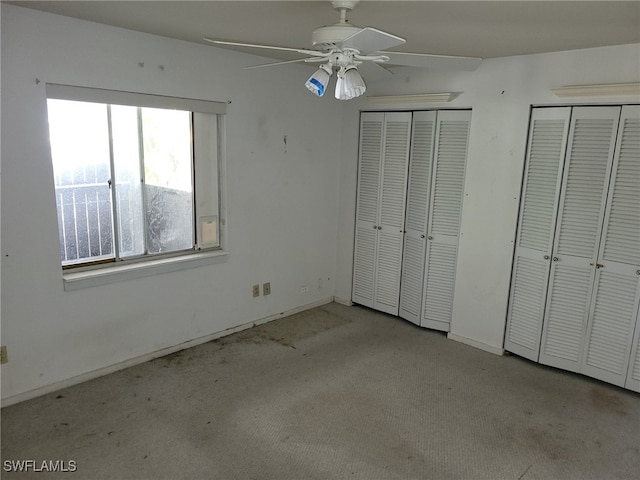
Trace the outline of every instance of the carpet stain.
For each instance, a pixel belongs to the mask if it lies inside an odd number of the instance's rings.
[[[614,392],[609,391],[602,387],[595,386],[591,388],[590,396],[593,406],[601,412],[606,412],[615,414],[619,416],[625,416],[628,414],[624,400]]]
[[[530,427],[528,431],[529,438],[533,441],[539,451],[552,460],[559,460],[567,457],[568,452],[566,439],[560,438],[562,437],[552,432],[553,427],[546,428]]]
[[[222,345],[237,344],[253,344],[276,343],[289,348],[296,348],[295,343],[304,339],[312,337],[325,331],[339,327],[352,321],[349,317],[337,315],[324,308],[319,308],[311,311],[304,312],[288,317],[275,320],[263,325],[257,326],[216,340],[214,341]]]
[[[178,351],[152,360],[152,363],[156,362],[160,362],[164,368],[169,368],[173,364],[182,365],[185,355],[185,350],[180,350]]]

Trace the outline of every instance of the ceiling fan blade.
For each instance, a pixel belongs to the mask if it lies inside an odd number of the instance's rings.
[[[389,56],[389,61],[384,65],[395,66],[405,66],[425,68],[473,71],[477,69],[482,61],[482,58],[476,57],[468,57],[427,54],[383,51],[378,54]]]
[[[357,65],[357,68],[367,83],[368,82],[374,82],[378,80],[386,79],[394,74],[382,65],[374,62],[366,61],[361,64]]]
[[[326,54],[322,52],[314,50],[302,49],[295,48],[274,46],[236,42],[212,39],[207,37],[202,37],[205,41],[219,45],[223,45],[232,46],[253,48],[270,50],[274,50],[294,52],[314,56],[325,56]]]
[[[363,54],[371,53],[401,45],[407,42],[405,39],[389,33],[370,27],[365,27],[340,42],[339,47],[345,48],[353,48],[359,51]]]
[[[284,61],[266,63],[242,67],[245,69],[251,69],[265,67],[287,64],[303,62],[311,63],[312,62],[320,62],[325,59],[318,57],[308,57],[304,58]]]

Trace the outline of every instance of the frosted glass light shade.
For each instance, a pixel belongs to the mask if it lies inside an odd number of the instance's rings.
[[[344,78],[345,88],[347,91],[350,98],[354,98],[364,94],[366,90],[366,86],[362,77],[355,66],[351,68],[347,68],[344,74]]]
[[[339,73],[337,77],[335,88],[335,98],[341,100],[347,100],[346,93],[344,90],[344,85],[343,76]]]
[[[354,64],[339,71],[335,91],[335,98],[341,100],[348,100],[362,95],[366,90],[366,85]]]
[[[319,69],[308,79],[305,85],[311,92],[320,97],[324,95],[327,86],[329,82],[332,71],[327,65],[321,65]]]

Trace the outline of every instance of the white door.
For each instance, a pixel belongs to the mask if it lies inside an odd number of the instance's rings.
[[[384,124],[384,113],[361,113],[360,129],[358,185],[354,255],[354,265],[352,299],[356,303],[373,308],[374,304],[378,232],[380,193],[380,177],[382,158],[382,144]]]
[[[593,298],[591,302],[589,319],[586,337],[586,347],[582,360],[582,373],[623,387],[626,382],[634,335],[636,327],[640,297],[640,106],[627,106],[622,109],[620,121],[620,132],[617,139],[601,242],[597,261],[595,266],[596,274]]]
[[[465,172],[471,111],[439,111],[437,117],[436,138],[435,142],[429,218],[427,233],[426,262],[423,291],[423,301],[421,326],[445,331],[449,331],[453,303],[458,242],[464,187]]]
[[[640,312],[636,310],[636,322],[635,333],[633,339],[633,344],[625,386],[628,389],[640,392]]]
[[[379,113],[365,112],[361,117],[360,154],[354,260],[353,291],[352,298],[354,302],[396,315],[398,310],[402,253],[408,159],[411,130],[411,113]]]
[[[538,361],[540,342],[552,251],[554,233],[571,110],[570,107],[535,109],[531,118],[524,176],[510,292],[505,343],[506,350],[534,361]]]
[[[539,362],[572,371],[580,371],[589,307],[596,270],[595,266],[604,214],[607,190],[612,163],[620,111],[620,107],[577,107],[573,110],[558,214],[545,312]]]
[[[430,193],[431,170],[436,122],[436,111],[428,112],[414,112],[413,117],[411,148],[407,189],[407,201],[405,221],[404,246],[401,283],[399,316],[414,323],[419,325],[421,312],[427,228]]]
[[[412,114],[407,112],[385,113],[384,126],[380,210],[380,219],[378,229],[378,246],[376,272],[376,286],[374,308],[387,313],[398,315],[398,310],[400,290],[400,279],[402,258],[408,163],[411,132],[411,122]]]

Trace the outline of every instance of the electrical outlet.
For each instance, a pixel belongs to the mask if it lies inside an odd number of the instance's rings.
[[[309,291],[309,289],[308,285],[303,285],[305,286],[301,286],[301,293],[305,293]]]
[[[259,297],[260,293],[260,288],[259,284],[255,284],[257,285],[253,285],[252,289],[253,297]]]
[[[4,345],[0,347],[0,364],[4,364],[8,362],[7,349]]]
[[[270,295],[271,291],[270,282],[267,282],[263,284],[263,296]]]

